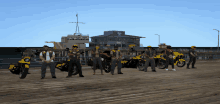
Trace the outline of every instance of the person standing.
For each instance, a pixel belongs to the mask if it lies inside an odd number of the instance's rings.
[[[156,51],[151,48],[153,47],[149,46],[148,47],[148,51],[145,51],[144,55],[145,57],[145,61],[146,59],[145,64],[144,71],[147,72],[147,68],[148,68],[150,62],[151,66],[152,72],[156,72],[155,67],[155,62],[154,58],[156,55]]]
[[[189,61],[187,64],[187,69],[190,69],[189,66],[191,63],[192,61],[192,68],[197,68],[193,65],[195,65],[197,53],[195,52],[196,48],[196,46],[191,46],[191,49],[189,51],[190,60]]]
[[[168,66],[171,62],[172,68],[173,69],[171,70],[176,71],[174,68],[174,62],[173,57],[174,53],[173,55],[173,51],[171,47],[172,46],[167,46],[164,52],[165,52],[166,60],[166,71],[168,71]]]
[[[55,73],[55,64],[53,60],[55,59],[55,52],[51,51],[48,50],[49,47],[47,45],[43,45],[45,46],[43,47],[45,51],[42,51],[40,54],[40,59],[42,60],[41,75],[41,79],[44,79],[45,77],[46,70],[47,66],[50,66],[50,70],[52,77],[52,78],[56,78]]]
[[[73,45],[72,47],[72,51],[71,49],[68,54],[70,59],[69,63],[68,72],[68,76],[66,78],[72,77],[73,71],[73,67],[76,65],[77,70],[75,75],[79,73],[79,77],[85,77],[82,75],[82,71],[81,67],[82,69],[80,62],[80,53],[78,49],[77,51],[78,46],[77,45]]]
[[[114,50],[113,49],[110,53],[112,59],[111,60],[111,74],[114,75],[114,72],[116,64],[117,64],[118,68],[118,74],[123,74],[121,71],[122,66],[121,61],[122,53],[121,55],[120,49],[119,51],[117,45],[116,47],[115,45]]]
[[[95,75],[96,66],[98,63],[100,70],[101,68],[101,75],[105,75],[103,73],[103,68],[101,60],[101,57],[100,57],[102,53],[102,51],[100,50],[98,45],[97,44],[94,50],[92,50],[93,58],[93,66],[94,74],[92,75]]]

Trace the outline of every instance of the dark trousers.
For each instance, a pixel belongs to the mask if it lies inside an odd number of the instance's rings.
[[[96,66],[98,64],[101,70],[101,73],[103,73],[103,69],[101,59],[100,57],[94,57],[93,60],[93,69],[95,74]]]
[[[191,63],[192,63],[192,67],[194,67],[196,61],[196,57],[190,57],[190,59],[188,63],[187,62],[187,66],[188,68]]]
[[[118,73],[121,73],[122,64],[121,63],[121,59],[111,59],[111,74],[114,74],[115,66],[116,68],[116,62],[118,66]]]
[[[146,58],[145,64],[144,71],[147,71],[147,69],[149,65],[150,62],[151,65],[151,69],[154,70],[155,70],[155,60],[154,59]]]
[[[173,58],[166,58],[166,67],[168,70],[168,66],[171,62],[172,68],[173,70],[174,68],[174,62]]]
[[[72,59],[74,60],[70,60],[69,63],[68,72],[68,76],[72,76],[73,70],[73,68],[76,64],[77,72],[80,74],[78,75],[82,75],[81,64],[80,65],[80,60]]]
[[[55,63],[54,62],[48,63],[44,62],[42,63],[41,72],[41,77],[45,77],[46,69],[48,65],[50,67],[50,71],[52,76],[55,76]]]

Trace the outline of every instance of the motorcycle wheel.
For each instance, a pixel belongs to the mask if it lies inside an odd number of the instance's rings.
[[[160,69],[165,69],[166,65],[165,61],[160,61],[159,63],[158,61],[157,67]]]
[[[139,62],[139,64],[137,68],[139,70],[144,70],[145,62],[144,61],[142,62],[143,61]]]
[[[105,68],[105,72],[108,73],[111,71],[111,66],[110,65],[106,65]]]
[[[23,79],[27,76],[29,68],[26,68],[22,66],[20,69],[20,73],[19,76],[20,74],[20,79]]]
[[[180,60],[177,64],[178,67],[184,67],[186,62],[184,61],[180,62]]]

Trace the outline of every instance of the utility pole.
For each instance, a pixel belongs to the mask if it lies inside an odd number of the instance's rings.
[[[159,44],[157,45],[160,45],[160,35],[156,34],[154,34],[159,36]]]
[[[71,23],[76,23],[76,32],[74,33],[79,33],[79,28],[78,23],[86,24],[82,22],[78,22],[78,13],[76,14],[77,20],[77,22],[68,22]],[[78,32],[77,30],[78,27]]]
[[[218,31],[218,47],[217,52],[219,52],[219,30],[215,29],[212,29]]]

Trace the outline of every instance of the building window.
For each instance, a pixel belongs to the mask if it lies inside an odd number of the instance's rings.
[[[95,39],[95,42],[97,42],[97,39]]]
[[[63,46],[66,47],[66,45]]]

